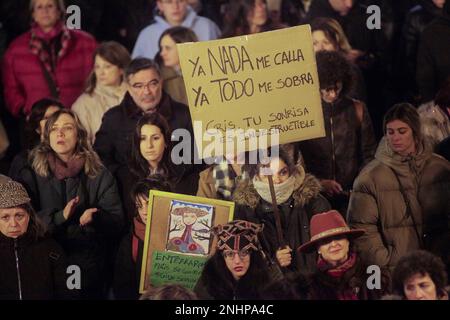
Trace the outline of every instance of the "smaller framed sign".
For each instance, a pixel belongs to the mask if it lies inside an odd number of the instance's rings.
[[[213,226],[226,223],[233,220],[234,210],[234,202],[192,196],[152,190],[149,195],[148,215],[143,256],[139,292],[144,293],[150,286],[157,286],[169,283],[175,283],[180,284],[188,288],[193,289],[202,271],[208,257],[214,254],[216,241],[210,231]]]

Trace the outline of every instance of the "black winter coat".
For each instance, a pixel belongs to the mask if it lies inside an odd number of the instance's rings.
[[[49,238],[40,238],[36,240],[27,233],[25,235],[16,239],[10,238],[0,234],[0,300],[41,300],[66,299],[75,297],[75,292],[68,289],[66,283],[68,275],[66,274],[67,264],[65,255],[61,247],[53,240]],[[17,265],[16,262],[16,253],[17,255]]]
[[[281,216],[282,227],[286,244],[292,249],[293,260],[290,270],[284,271],[303,270],[312,270],[315,265],[315,254],[297,254],[296,249],[302,244],[310,240],[310,220],[312,215],[330,210],[330,206],[327,200],[320,195],[321,186],[318,180],[310,174],[306,174],[303,182],[297,175],[296,180],[297,185],[291,197],[284,203],[278,205]],[[233,198],[236,204],[234,219],[238,219],[250,221],[256,223],[263,223],[264,227],[260,241],[264,250],[270,259],[276,262],[276,252],[279,248],[274,215],[272,205],[261,198],[253,186],[248,180],[243,180],[236,188]]]
[[[333,105],[322,101],[326,135],[326,137],[303,141],[298,144],[304,160],[306,170],[314,175],[319,179],[332,179],[340,183],[344,190],[351,190],[353,183],[361,168],[373,159],[377,145],[374,134],[372,124],[367,108],[363,106],[362,122],[359,121],[356,109],[353,100],[345,97],[335,102]]]
[[[434,99],[437,92],[444,83],[450,74],[450,4],[446,2],[447,11],[440,17],[436,19],[426,27],[422,34],[418,50],[416,78],[420,93],[423,101],[426,102]]]
[[[121,165],[127,165],[131,152],[132,138],[139,118],[143,115],[142,111],[135,103],[129,93],[126,94],[122,102],[117,106],[112,108],[105,113],[103,117],[101,126],[96,135],[94,146],[95,150],[109,170],[114,174]],[[171,99],[168,94],[163,93],[160,103],[156,108],[161,115],[167,120],[171,130],[175,130],[179,128],[187,129],[190,133],[193,141],[192,126],[189,110],[186,106]]]
[[[120,244],[115,263],[113,287],[114,297],[120,300],[139,300],[139,287],[141,272],[144,243],[140,238],[135,235],[133,227],[128,234],[123,238]],[[136,262],[133,258],[133,241],[135,241],[137,245],[136,256]]]
[[[403,29],[403,35],[405,43],[406,65],[405,69],[411,77],[410,79],[414,79],[417,60],[417,53],[420,37],[425,27],[429,25],[431,21],[442,14],[442,10],[435,6],[432,0],[422,0],[420,5],[416,6],[410,10],[406,17]]]
[[[73,178],[59,180],[51,174],[46,178],[35,174],[33,170],[29,167],[21,171],[21,176],[19,182],[22,182],[31,197],[33,206],[52,234],[68,255],[69,263],[79,265],[83,274],[82,281],[82,289],[88,292],[93,288],[98,288],[93,290],[99,290],[105,280],[107,266],[106,261],[110,243],[120,235],[123,225],[123,211],[115,180],[109,171],[105,168],[94,178],[88,178],[83,171]],[[67,202],[77,196],[81,197],[72,216],[66,221],[63,215],[63,210]],[[98,212],[94,213],[92,223],[86,226],[80,226],[79,219],[87,208],[99,208]]]

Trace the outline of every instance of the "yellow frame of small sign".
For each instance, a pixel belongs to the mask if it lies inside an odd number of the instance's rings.
[[[234,202],[207,198],[153,190],[151,190],[149,194],[148,212],[145,236],[140,280],[139,293],[144,293],[148,288],[151,283],[152,262],[153,252],[158,251],[166,251],[165,246],[167,241],[170,204],[174,200],[190,202],[200,204],[210,205],[214,207],[214,216],[212,224],[213,226],[226,223],[233,220],[235,203]],[[210,256],[214,254],[217,239],[214,239],[211,247]]]

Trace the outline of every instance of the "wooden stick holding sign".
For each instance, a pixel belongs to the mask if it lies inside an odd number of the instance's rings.
[[[284,238],[284,236],[281,224],[281,218],[279,210],[277,204],[275,192],[274,187],[273,178],[271,174],[267,176],[268,178],[270,191],[272,200],[272,204],[274,212],[275,218],[275,222],[277,234],[277,236],[279,244],[279,248],[285,248],[286,244]]]

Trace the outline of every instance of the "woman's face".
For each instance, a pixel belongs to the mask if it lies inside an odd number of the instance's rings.
[[[319,246],[318,251],[324,260],[331,265],[335,266],[340,264],[346,261],[348,257],[349,249],[349,240],[345,237],[337,237],[328,239]]]
[[[193,225],[197,220],[197,215],[195,213],[191,212],[185,212],[183,215],[183,221],[185,225]]]
[[[160,48],[160,54],[165,66],[174,68],[175,67],[179,67],[180,62],[178,53],[175,41],[173,40],[171,36],[167,35],[166,35],[161,39]]]
[[[32,15],[34,21],[45,31],[51,29],[57,23],[61,16],[61,12],[59,11],[55,0],[33,0],[34,3]]]
[[[410,154],[415,152],[416,148],[415,143],[413,132],[410,126],[404,122],[400,120],[394,120],[386,124],[386,135],[388,143],[391,149],[395,152],[403,156],[406,156]]]
[[[26,233],[28,226],[30,218],[28,213],[22,208],[18,207],[12,208],[0,209],[0,232],[5,236],[11,238],[17,238]]]
[[[43,133],[45,128],[45,124],[46,124],[48,118],[56,112],[60,110],[60,107],[51,105],[53,106],[49,106],[45,112],[43,118],[40,120],[39,125],[39,129],[35,131],[40,134],[41,142],[43,139]]]
[[[265,0],[255,0],[254,8],[253,9],[248,15],[247,19],[250,26],[262,26],[266,23],[268,18],[267,15],[267,8]]]
[[[259,172],[258,177],[262,182],[264,182],[268,183],[268,179],[267,174],[268,174],[272,173],[273,183],[276,184],[280,184],[286,181],[290,176],[289,169],[287,165],[282,159],[278,158],[273,158],[270,163],[270,167],[261,167]]]
[[[122,80],[123,70],[117,66],[107,61],[97,54],[95,58],[94,70],[97,81],[98,84],[104,86],[112,86],[112,87],[120,85]]]
[[[50,141],[50,145],[54,152],[64,161],[68,160],[73,154],[75,150],[77,143],[77,135],[78,133],[76,125],[75,120],[71,115],[67,114],[61,114],[53,125],[50,129],[49,139]]]
[[[314,51],[316,52],[321,51],[335,51],[337,50],[333,43],[326,37],[325,33],[321,30],[317,30],[312,33]]]
[[[139,216],[145,225],[147,220],[148,206],[148,197],[143,197],[143,196],[141,197],[137,197],[136,201],[136,205]]]
[[[334,103],[339,97],[342,91],[343,86],[342,82],[339,82],[334,86],[323,89],[320,89],[321,95],[322,100],[328,103]]]
[[[417,273],[405,281],[403,289],[407,300],[438,300],[438,297],[436,287],[433,281],[430,277],[428,273],[424,275],[420,273]]]
[[[248,270],[250,265],[251,259],[250,251],[244,250],[239,251],[231,250],[224,250],[223,255],[225,260],[225,264],[235,280],[239,280],[241,278],[246,274]]]
[[[188,5],[187,0],[158,0],[157,3],[158,8],[164,17],[170,25],[174,26],[181,25],[185,18],[187,14],[187,9]]]
[[[157,167],[163,156],[166,144],[164,137],[159,127],[152,125],[147,124],[142,126],[141,130],[141,134],[140,151],[142,156],[153,168]]]
[[[446,1],[447,0],[432,0],[435,6],[441,9],[443,8]]]

